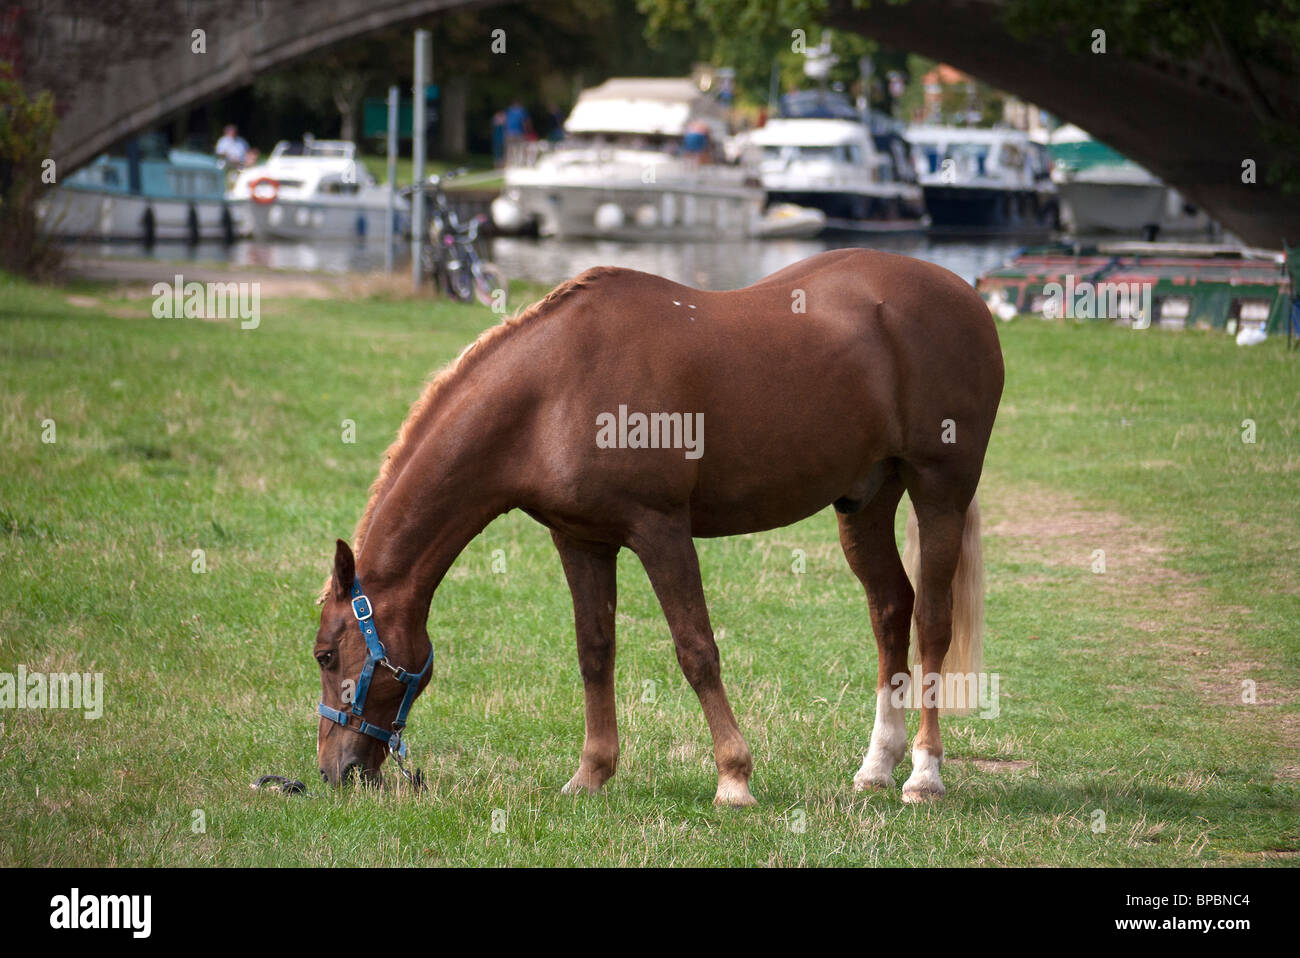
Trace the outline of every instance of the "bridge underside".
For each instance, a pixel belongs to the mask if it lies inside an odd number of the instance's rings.
[[[1157,174],[1250,244],[1272,247],[1300,240],[1300,195],[1288,194],[1269,182],[1272,162],[1258,115],[1258,97],[1251,99],[1231,65],[1207,58],[1194,64],[1125,59],[1120,50],[1101,55],[1072,55],[1057,44],[1017,40],[1003,26],[1001,0],[914,0],[898,5],[877,0],[865,9],[855,9],[849,0],[831,0],[830,25],[856,30],[894,48],[914,51],[952,64],[1079,125]],[[49,0],[23,9],[18,26],[27,85],[54,90],[62,116],[52,151],[63,176],[120,140],[195,105],[250,83],[254,76],[331,45],[443,11],[495,2],[489,0],[192,0]],[[1294,125],[1300,113],[1294,76],[1262,75],[1260,79],[1267,102]],[[1257,183],[1242,183],[1243,160],[1257,162]],[[194,53],[193,30],[203,30],[207,52]]]
[[[1288,194],[1268,182],[1272,155],[1251,101],[1232,66],[1210,56],[1191,64],[1155,59],[1129,60],[1114,49],[1105,54],[1070,54],[1057,44],[1016,40],[1001,23],[1001,4],[993,0],[912,0],[900,6],[879,1],[857,11],[845,0],[834,0],[830,23],[865,34],[886,45],[946,62],[1080,126],[1175,187],[1247,243],[1268,248],[1300,243],[1300,194]],[[1294,125],[1300,115],[1296,77],[1263,76],[1265,92],[1275,108]],[[1255,184],[1243,183],[1243,161],[1256,161]]]
[[[71,172],[122,139],[195,106],[252,83],[253,77],[335,44],[441,12],[488,5],[499,0],[195,0],[48,0],[21,25],[27,85],[54,90],[61,115],[52,150],[60,171]],[[194,30],[203,30],[204,52],[195,52]]]

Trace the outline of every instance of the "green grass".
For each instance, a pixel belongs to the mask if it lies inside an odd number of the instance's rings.
[[[410,744],[431,785],[424,793],[326,790],[315,773],[315,595],[328,568],[333,538],[350,534],[382,455],[425,377],[496,318],[485,309],[405,301],[265,301],[260,329],[224,322],[152,319],[148,301],[105,289],[47,290],[0,277],[0,570],[0,668],[104,673],[104,718],[59,711],[0,711],[0,865],[630,864],[1081,865],[1294,864],[1300,844],[1296,754],[1300,545],[1300,359],[1275,342],[1239,350],[1228,337],[1017,321],[1001,326],[1009,381],[982,488],[988,580],[987,668],[1001,676],[998,719],[944,719],[946,801],[920,808],[850,788],[872,727],[875,654],[860,588],[840,556],[830,512],[772,533],[699,543],[728,692],[755,756],[757,810],[714,809],[711,752],[700,708],[677,668],[665,622],[633,557],[621,560],[618,681],[621,767],[602,795],[573,800],[558,793],[576,767],[583,720],[569,596],[546,530],[516,512],[496,521],[464,553],[435,597],[429,628],[437,649],[433,683],[413,709]],[[308,797],[250,791],[250,781],[271,771],[307,781]],[[791,573],[792,549],[807,552],[807,573]],[[341,442],[341,420],[356,421],[356,444]],[[207,573],[192,573],[192,550],[206,550]],[[1094,549],[1107,552],[1105,575],[1090,571]],[[44,419],[55,419],[57,442],[41,443]],[[1241,442],[1244,418],[1256,421],[1256,443]],[[1241,702],[1242,681],[1256,682],[1256,704]],[[505,554],[506,574],[491,573],[495,549]]]
[[[425,176],[435,173],[442,174],[449,170],[465,167],[471,171],[466,176],[469,186],[454,180],[447,185],[450,190],[466,188],[499,190],[504,184],[504,172],[498,171],[497,176],[487,176],[494,169],[492,156],[475,155],[456,162],[426,159]],[[381,184],[387,181],[387,156],[380,154],[365,154],[361,159],[372,176]],[[399,155],[397,165],[397,183],[408,186],[413,180],[413,160],[409,157]]]

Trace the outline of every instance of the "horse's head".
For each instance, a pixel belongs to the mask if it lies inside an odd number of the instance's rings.
[[[322,778],[329,784],[343,784],[354,772],[364,781],[379,782],[381,765],[390,751],[401,759],[406,748],[401,736],[411,704],[431,675],[432,653],[423,621],[412,621],[400,596],[379,591],[367,596],[358,579],[355,559],[348,543],[338,540],[331,582],[325,596],[313,654],[320,667],[322,686],[318,740],[318,764]]]

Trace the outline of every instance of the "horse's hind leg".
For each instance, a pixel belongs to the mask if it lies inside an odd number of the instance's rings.
[[[878,648],[878,675],[875,720],[868,750],[853,782],[856,790],[893,787],[893,770],[906,753],[905,687],[898,684],[906,679],[909,634],[914,595],[898,553],[894,532],[895,513],[904,487],[898,476],[892,474],[859,512],[838,515],[840,542],[850,567],[862,583],[868,600],[870,617]]]
[[[928,484],[922,479],[917,488],[908,488],[916,510],[919,530],[920,556],[915,614],[923,676],[920,726],[913,743],[913,769],[903,788],[903,802],[920,802],[941,797],[946,793],[939,772],[943,754],[938,718],[938,702],[934,695],[926,696],[927,683],[937,682],[942,690],[942,666],[952,638],[953,578],[960,557],[970,495],[960,495],[951,487],[934,486],[935,494],[928,494]]]
[[[616,772],[619,750],[614,691],[616,577],[617,547],[581,542],[554,531],[552,537],[559,552],[573,600],[579,662],[585,697],[585,739],[577,772],[562,790],[565,794],[594,793]]]
[[[720,658],[711,627],[702,586],[697,556],[687,520],[662,519],[636,538],[632,545],[642,562],[668,621],[679,663],[686,678],[698,696],[713,739],[715,760],[719,775],[714,804],[736,806],[756,805],[748,786],[753,765],[750,751],[737,725],[720,678]]]

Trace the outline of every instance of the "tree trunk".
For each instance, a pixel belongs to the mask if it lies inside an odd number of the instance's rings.
[[[357,135],[357,117],[362,96],[365,90],[366,78],[361,72],[343,70],[336,75],[332,84],[332,94],[335,105],[339,112],[341,121],[340,139],[355,143]]]
[[[467,85],[466,78],[457,76],[450,78],[442,85],[440,111],[440,147],[441,155],[446,158],[464,156],[467,152],[467,123],[466,119]]]

